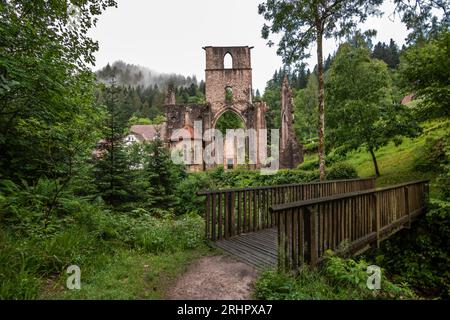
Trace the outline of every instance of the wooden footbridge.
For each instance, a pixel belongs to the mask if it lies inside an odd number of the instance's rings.
[[[305,263],[315,266],[322,259],[327,249],[335,250],[344,245],[352,253],[362,252],[371,245],[377,244],[402,228],[407,227],[421,214],[425,212],[428,195],[428,181],[416,181],[384,188],[375,188],[375,178],[331,181],[302,184],[208,191],[197,194],[205,197],[205,209],[206,237],[212,244],[245,262],[259,268],[268,268],[277,267],[288,270],[296,269]]]

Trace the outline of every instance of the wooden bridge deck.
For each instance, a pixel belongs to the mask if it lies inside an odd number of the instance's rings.
[[[259,269],[276,268],[287,270],[295,270],[304,264],[315,266],[322,260],[327,250],[336,250],[345,242],[349,253],[356,254],[372,245],[376,245],[402,228],[409,227],[414,220],[426,211],[428,199],[428,180],[416,181],[378,189],[367,189],[366,180],[356,180],[361,190],[351,192],[337,183],[334,195],[324,197],[322,192],[313,193],[319,197],[303,196],[303,191],[308,191],[310,186],[326,189],[331,186],[327,184],[283,186],[272,189],[263,188],[220,191],[206,193],[206,238],[212,240],[212,244],[246,263],[254,266]],[[303,200],[291,201],[301,195]]]
[[[278,251],[277,252],[278,238],[278,232],[276,228],[270,228],[255,232],[240,235],[226,240],[222,240],[214,242],[213,245],[221,249],[246,263],[251,265],[259,269],[272,268],[277,267]]]

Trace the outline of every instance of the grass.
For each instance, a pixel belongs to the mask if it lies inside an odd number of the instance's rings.
[[[380,187],[392,185],[415,180],[428,179],[434,179],[437,175],[432,172],[420,172],[415,169],[415,164],[420,154],[421,149],[426,145],[427,138],[444,136],[450,129],[450,120],[431,121],[423,124],[423,131],[422,135],[416,138],[404,138],[402,143],[397,146],[392,142],[376,151],[376,155],[381,175],[377,180],[377,186]],[[367,151],[361,149],[347,154],[346,161],[355,167],[360,177],[369,177],[375,175],[372,159],[370,155]],[[305,162],[315,161],[317,158],[317,154],[305,156]],[[433,194],[433,187],[431,191]]]
[[[66,276],[63,272],[58,278],[48,279],[47,284],[42,291],[39,298],[43,299],[94,300],[92,299],[125,300],[164,299],[167,289],[171,287],[179,276],[184,273],[191,262],[203,256],[213,253],[205,246],[198,249],[166,253],[158,255],[146,253],[138,250],[118,249],[113,255],[107,254],[97,256],[95,261],[92,265],[84,267],[80,265],[81,273],[81,290],[70,290],[66,288]]]

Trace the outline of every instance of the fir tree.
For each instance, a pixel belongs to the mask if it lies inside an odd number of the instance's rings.
[[[98,144],[96,157],[93,170],[94,180],[97,191],[97,195],[101,196],[107,204],[117,207],[132,198],[132,191],[130,187],[131,177],[130,165],[126,153],[124,149],[123,136],[125,125],[122,119],[119,104],[120,88],[118,88],[113,79],[113,84],[109,87],[105,88],[103,93],[104,103],[107,113],[103,129],[103,133],[104,139]]]
[[[174,191],[183,171],[181,167],[173,163],[168,150],[161,139],[158,138],[144,146],[146,150],[145,169],[145,176],[148,182],[148,186],[146,192],[146,205],[150,211],[154,211],[158,209],[166,209],[172,207],[175,203],[176,199],[174,195]]]

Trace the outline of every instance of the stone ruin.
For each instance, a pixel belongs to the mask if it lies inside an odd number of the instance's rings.
[[[184,129],[191,133],[194,138],[190,152],[194,153],[194,148],[203,150],[206,146],[202,138],[206,130],[215,128],[218,120],[225,112],[230,111],[236,114],[243,122],[246,129],[255,129],[257,133],[262,129],[266,129],[265,113],[268,109],[264,102],[253,101],[251,54],[252,47],[245,46],[233,47],[218,47],[208,46],[203,48],[206,53],[205,88],[206,104],[176,104],[174,87],[169,86],[165,101],[165,107],[166,122],[163,126],[164,140],[170,149],[180,147],[180,140],[171,140],[176,130]],[[296,139],[293,124],[292,93],[286,78],[283,83],[282,96],[282,126],[280,138],[280,168],[294,168],[303,161],[302,148]],[[202,161],[198,163],[189,165],[189,171],[203,171],[210,168]],[[224,166],[229,168],[231,162],[234,169],[237,165],[237,158],[228,159],[225,153],[224,158]],[[193,124],[197,121],[201,121],[203,132],[195,132]],[[249,166],[253,168],[260,168],[262,164],[259,155],[256,164]],[[231,59],[231,65],[225,65],[225,59]]]
[[[293,125],[294,121],[293,98],[292,91],[289,85],[288,77],[286,75],[283,80],[281,92],[281,123],[280,146],[280,168],[285,169],[295,168],[304,161],[303,156],[303,147],[297,140]]]

